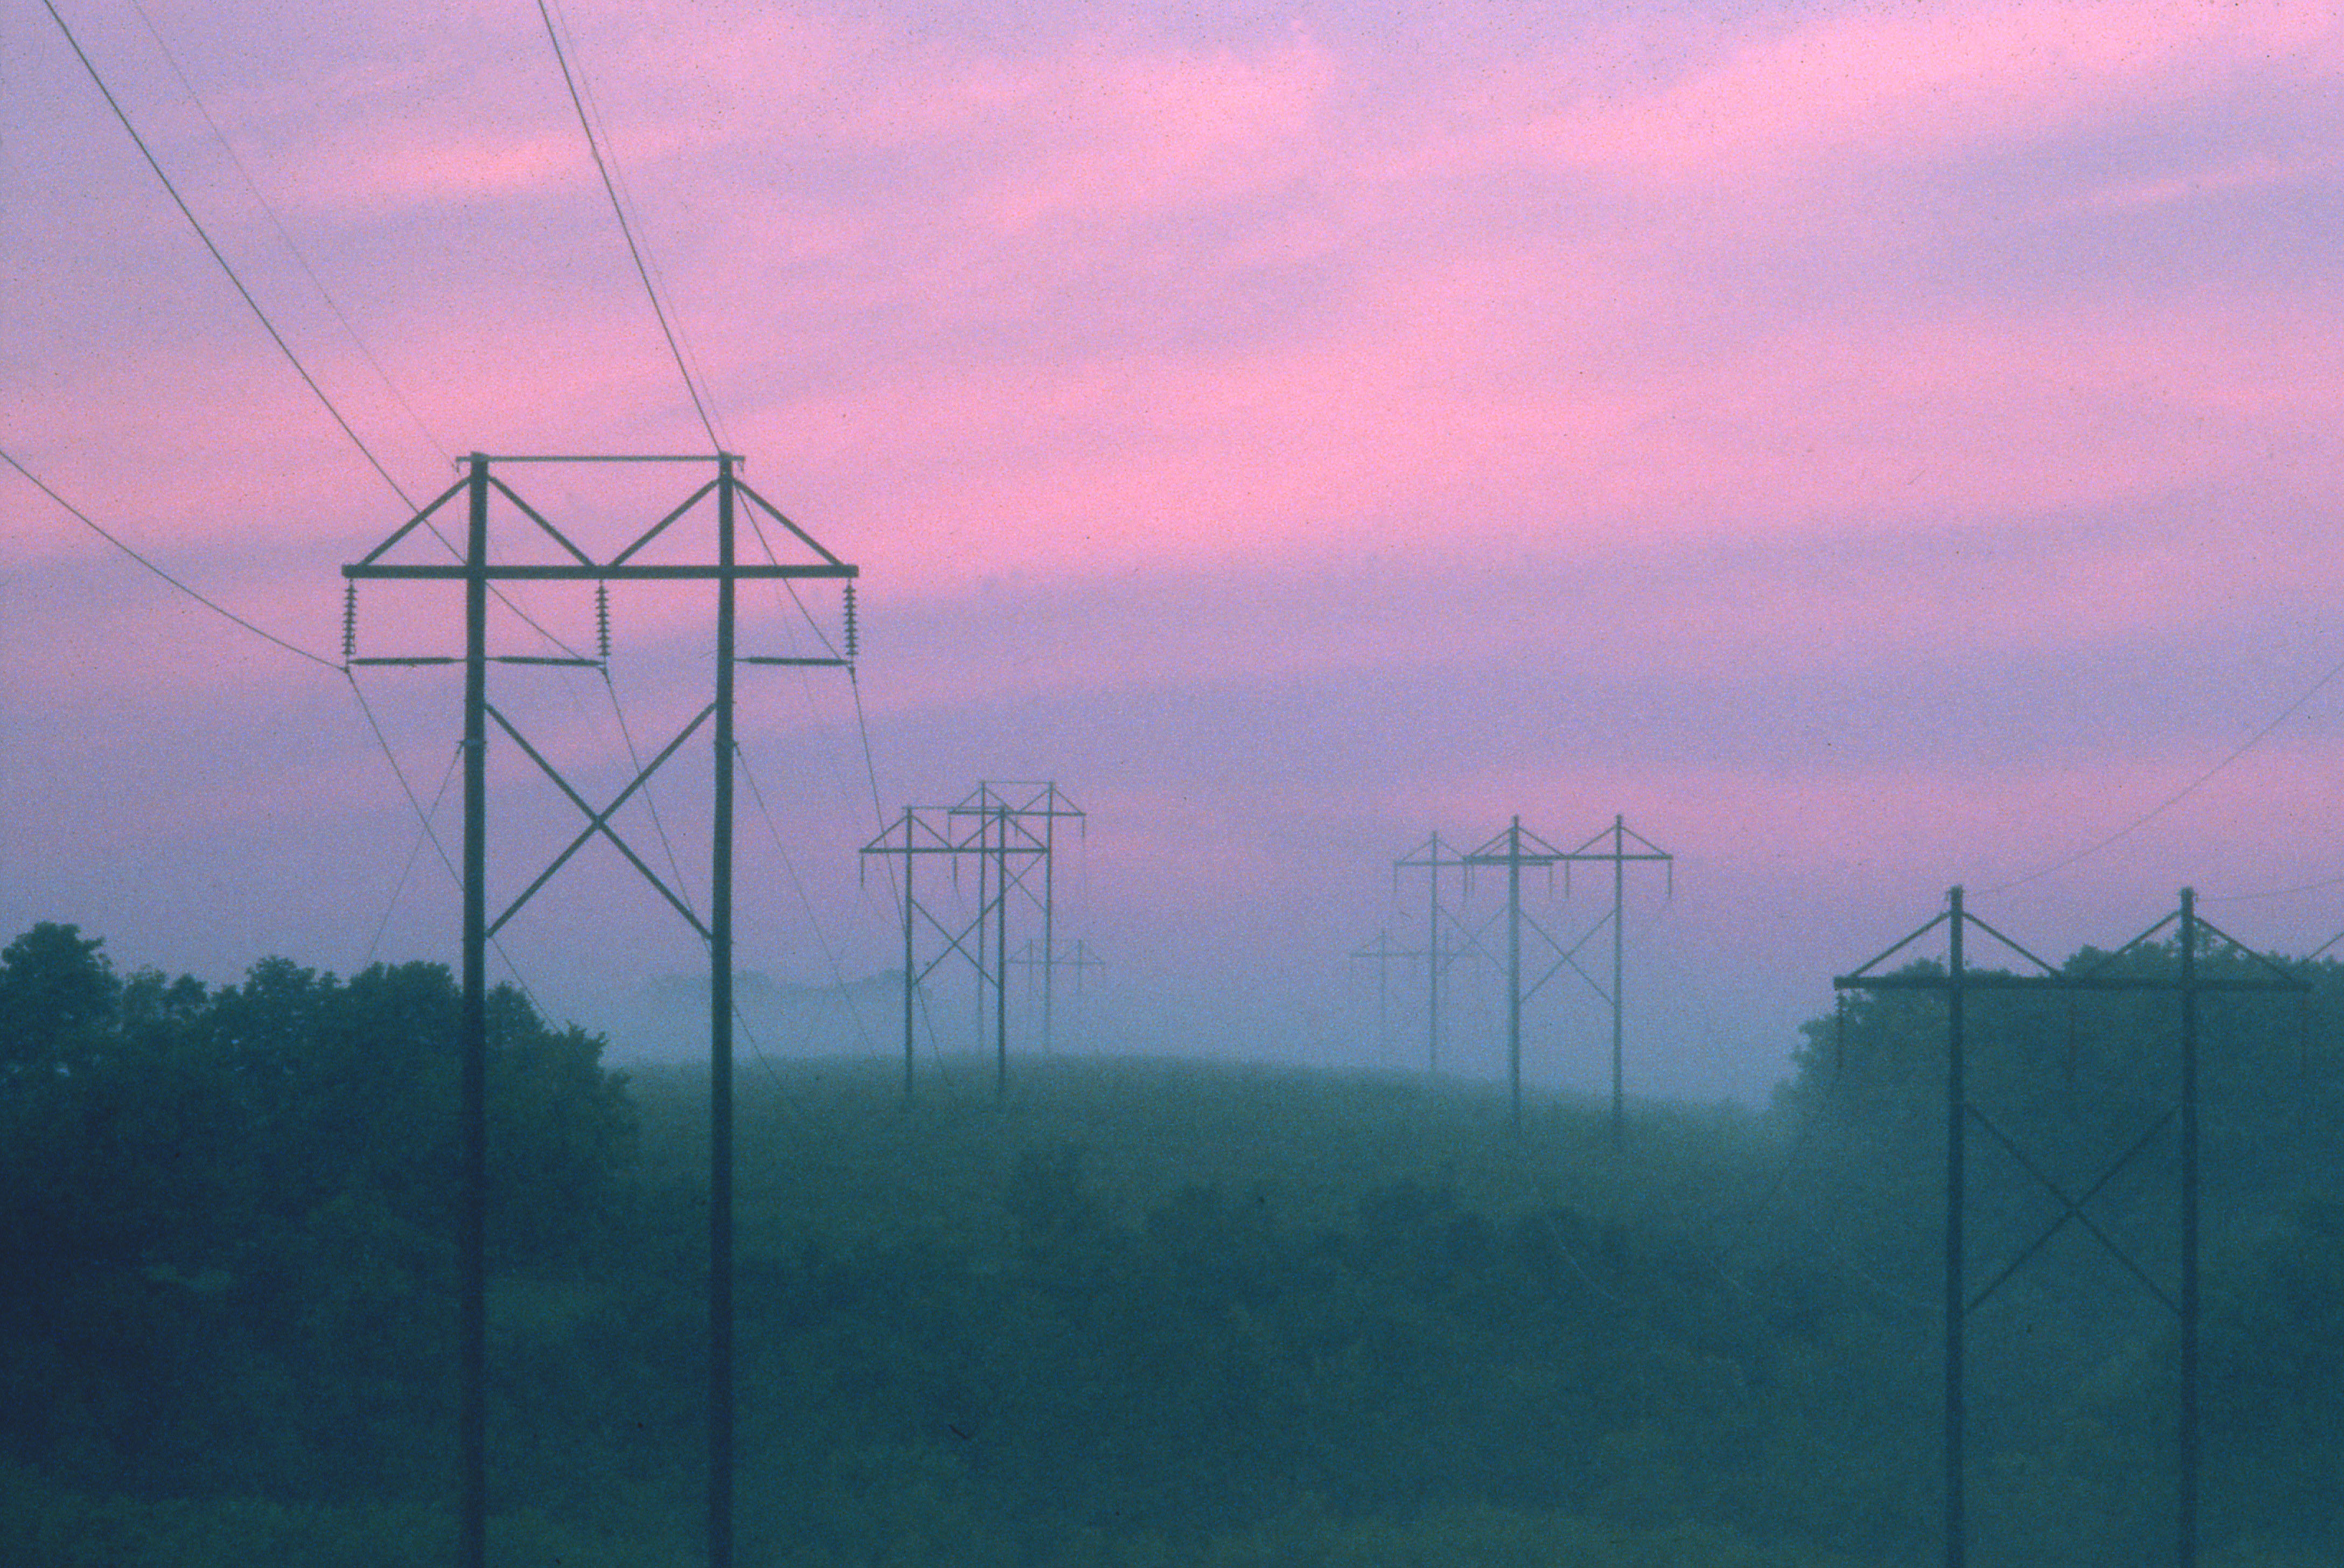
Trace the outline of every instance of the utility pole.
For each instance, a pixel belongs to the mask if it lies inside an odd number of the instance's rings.
[[[1507,920],[1508,1060],[1512,1126],[1519,1131],[1521,1122],[1521,1017],[1524,1002],[1565,964],[1577,967],[1571,955],[1577,949],[1565,950],[1524,914],[1521,898],[1521,873],[1526,866],[1548,868],[1567,859],[1567,854],[1522,826],[1517,814],[1508,826],[1460,859],[1466,866],[1503,866],[1507,874]],[[1521,937],[1527,924],[1562,958],[1526,991],[1522,982]]]
[[[2178,909],[2087,969],[2057,969],[1966,910],[1961,887],[1949,890],[1946,910],[1856,970],[1833,981],[1837,991],[1937,990],[1946,996],[1945,1184],[1944,1231],[1944,1559],[1946,1568],[1965,1568],[1967,1558],[1965,1354],[1967,1320],[2071,1220],[2096,1239],[2178,1322],[2178,1437],[2176,1471],[2176,1562],[2179,1568],[2197,1568],[2200,1462],[2200,1289],[2198,1077],[2198,998],[2203,992],[2309,992],[2309,984],[2214,927],[2197,914],[2194,891],[2181,890]],[[2077,1197],[2045,1174],[2043,1164],[1968,1097],[1965,996],[1972,991],[2172,992],[2179,1001],[2178,1087],[2174,1103]],[[2060,1215],[1979,1290],[1968,1287],[1965,1222],[1968,1208],[1967,1133],[1973,1124],[2060,1206]],[[2177,1126],[2180,1262],[2177,1299],[2085,1211],[2086,1207],[2170,1127]],[[1922,965],[1882,974],[1880,966],[1941,926],[1947,931],[1948,960],[1943,972]],[[1964,937],[1975,928],[2031,966],[2017,974],[1970,968]],[[2207,976],[2198,961],[2209,934],[2257,974]],[[2141,959],[2167,928],[2175,930],[2177,963],[2173,973]]]
[[[1609,918],[1612,938],[1611,984],[1608,994],[1612,1017],[1611,1098],[1611,1135],[1615,1148],[1622,1141],[1624,1130],[1623,1033],[1624,963],[1624,881],[1626,866],[1631,861],[1661,863],[1668,867],[1670,893],[1673,888],[1673,857],[1624,825],[1624,817],[1615,814],[1613,825],[1595,835],[1561,858],[1567,869],[1573,863],[1609,862],[1612,867],[1612,906]],[[1632,851],[1628,845],[1631,839],[1642,847]],[[1609,848],[1596,848],[1609,840]]]
[[[1389,926],[1379,926],[1373,941],[1352,951],[1348,956],[1351,962],[1370,961],[1376,965],[1378,1011],[1376,1054],[1379,1063],[1389,1055],[1389,977],[1392,962],[1427,956],[1418,950],[1395,946]]]
[[[985,1000],[992,999],[996,1099],[1005,1098],[1007,1021],[1005,983],[1009,962],[1006,911],[1010,889],[1021,886],[1035,860],[1047,856],[1047,843],[1019,820],[1016,813],[996,803],[971,805],[904,808],[904,814],[858,851],[862,856],[901,857],[904,862],[903,917],[904,968],[904,1080],[907,1104],[914,1091],[914,991],[941,965],[955,955],[970,961],[977,979],[979,1041],[985,1032]],[[942,855],[956,867],[961,858],[975,858],[979,873],[979,895],[975,914],[965,923],[949,924],[916,895],[913,868],[918,858]],[[916,932],[923,923],[944,941],[943,950],[923,966],[917,960]]]
[[[465,590],[463,996],[460,1030],[462,1197],[459,1219],[459,1568],[482,1568],[486,1537],[486,945],[581,848],[599,835],[616,848],[707,944],[710,955],[711,1067],[708,1558],[711,1568],[732,1568],[734,1448],[732,1136],[732,796],[736,664],[847,665],[853,656],[825,659],[740,656],[736,648],[737,582],[747,578],[840,580],[849,596],[859,572],[821,545],[739,479],[737,454],[682,457],[490,456],[474,452],[462,461],[463,476],[359,562],[347,565],[346,668],[445,666],[460,661],[446,655],[357,656],[358,584],[369,580],[461,581]],[[487,643],[488,602],[499,582],[595,582],[599,598],[611,582],[709,582],[716,586],[714,698],[609,805],[597,811],[489,699],[489,665],[607,667],[607,644],[599,658],[490,654]],[[713,476],[614,555],[598,561],[496,473],[497,467],[540,463],[714,464]],[[611,817],[712,717],[714,758],[710,914],[706,923],[617,834]],[[493,922],[487,917],[486,762],[490,720],[541,770],[587,819],[587,826]],[[393,561],[385,558],[460,494],[466,498],[466,547],[456,563]],[[634,558],[714,495],[716,560],[656,563]],[[742,503],[777,524],[802,550],[798,561],[742,565],[737,559],[735,527]],[[491,505],[499,496],[536,531],[516,530],[541,559],[491,559]]]
[[[1462,870],[1469,862],[1454,855],[1443,855],[1443,841],[1436,829],[1424,844],[1394,861],[1395,892],[1401,869],[1423,869],[1427,874],[1426,950],[1427,972],[1427,1073],[1436,1076],[1440,1070],[1441,1035],[1441,980],[1450,959],[1469,949],[1446,946],[1442,934],[1442,918],[1449,913],[1441,900],[1441,880],[1444,870]],[[1470,931],[1465,934],[1469,946],[1477,950],[1479,945]]]

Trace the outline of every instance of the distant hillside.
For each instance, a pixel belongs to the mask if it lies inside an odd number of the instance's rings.
[[[739,1047],[743,1056],[755,1052],[778,1058],[864,1055],[893,1046],[901,1039],[902,975],[897,969],[838,985],[807,986],[779,982],[757,971],[740,971],[733,979]],[[708,980],[704,974],[658,976],[604,1008],[595,1021],[608,1039],[608,1054],[614,1062],[705,1062],[708,1047]]]

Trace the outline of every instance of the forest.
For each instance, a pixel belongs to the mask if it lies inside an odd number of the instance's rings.
[[[1938,1560],[1945,1032],[1941,999],[1912,990],[1854,997],[1811,1024],[1769,1108],[1637,1103],[1616,1146],[1601,1107],[1543,1097],[1514,1130],[1501,1094],[1476,1082],[1118,1059],[1026,1058],[1002,1106],[977,1064],[937,1063],[911,1105],[884,1060],[743,1061],[740,1077],[741,1560],[778,1568],[935,1564],[1218,1568],[1276,1564],[1887,1568]],[[230,986],[115,968],[97,937],[44,923],[0,952],[0,1560],[31,1568],[401,1565],[447,1560],[453,1536],[457,987],[443,966],[377,966],[345,979],[272,958]],[[518,1568],[629,1568],[693,1561],[702,1503],[707,1077],[690,1069],[612,1070],[601,1039],[499,989],[490,1015],[491,1560]],[[2172,996],[1979,995],[1971,1003],[1971,1098],[2052,1184],[2088,1198],[2077,1220],[1997,1143],[1971,1140],[1973,1284],[2026,1255],[1970,1321],[1972,1562],[2137,1568],[2172,1557],[2176,1320],[2151,1289],[2177,1268]],[[2216,996],[2204,1003],[2204,1561],[2221,1568],[2308,1568],[2344,1554],[2343,966],[2316,963],[2308,995]]]

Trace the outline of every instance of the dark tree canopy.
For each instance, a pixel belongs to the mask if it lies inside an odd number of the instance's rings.
[[[93,1032],[115,1016],[122,987],[101,950],[103,938],[84,938],[76,926],[43,922],[36,925],[0,951],[0,1068],[55,1067],[67,1060]]]

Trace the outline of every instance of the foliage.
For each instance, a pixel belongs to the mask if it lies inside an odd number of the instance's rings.
[[[1516,1136],[1500,1097],[1469,1085],[1138,1063],[1025,1063],[1005,1107],[976,1073],[930,1074],[909,1108],[883,1062],[750,1067],[739,1084],[740,1516],[744,1561],[793,1568],[886,1564],[1235,1568],[1248,1564],[1908,1565],[1935,1555],[1944,1024],[1934,997],[1872,996],[1816,1025],[1773,1115],[1642,1107],[1618,1150],[1596,1107],[1541,1101]],[[0,1182],[10,1278],[0,1326],[0,1559],[35,1563],[419,1561],[443,1551],[452,1400],[456,989],[435,966],[379,966],[344,982],[275,959],[219,991],[146,973],[117,979],[94,939],[44,926],[0,953]],[[492,1001],[491,1476],[500,1562],[621,1565],[689,1559],[702,1501],[706,1080],[682,1069],[622,1080],[601,1067],[597,1041],[501,992]],[[2329,1168],[2344,972],[2320,965],[2310,1007],[2219,997],[2206,1006],[2208,1562],[2235,1568],[2332,1560],[2344,1533],[2344,1220]],[[1981,1558],[2127,1564],[2167,1549],[2174,1330],[2162,1308],[2069,1222],[1973,1321],[1973,1517]],[[1974,998],[1972,1098],[2072,1193],[2163,1117],[2173,1089],[2169,996],[2065,1000]],[[1973,1131],[1974,1263],[1996,1269],[2060,1213],[1983,1131]],[[2087,1206],[2151,1275],[2171,1267],[2169,1127]]]
[[[0,1440],[20,1459],[111,1484],[328,1496],[357,1489],[406,1497],[429,1489],[419,1431],[438,1421],[449,1404],[448,1362],[454,1213],[456,989],[442,966],[374,966],[346,984],[277,959],[257,966],[245,984],[207,995],[198,983],[142,974],[119,986],[92,942],[68,927],[43,926],[8,947],[0,974],[0,1037],[17,1043],[0,1118],[0,1202],[11,1218],[0,1255],[15,1287],[0,1299]],[[498,1246],[505,1266],[554,1270],[584,1259],[626,1164],[632,1128],[623,1085],[598,1067],[599,1040],[543,1027],[519,996],[500,991],[491,1010],[490,1087],[500,1117],[493,1162]]]

